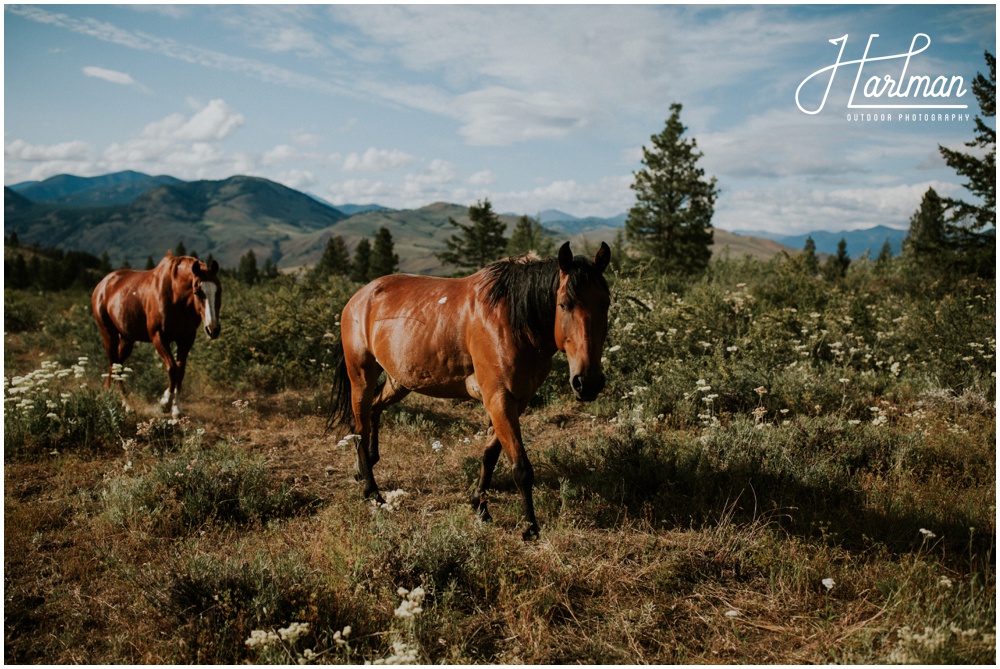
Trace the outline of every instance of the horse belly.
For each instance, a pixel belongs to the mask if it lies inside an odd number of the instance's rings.
[[[409,390],[436,397],[462,398],[471,396],[469,378],[475,376],[472,361],[458,333],[449,333],[444,327],[412,318],[405,319],[395,318],[377,321],[371,335],[373,354],[387,374]]]

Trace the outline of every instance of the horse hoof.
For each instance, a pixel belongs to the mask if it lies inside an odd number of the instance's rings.
[[[493,521],[492,517],[487,509],[485,507],[476,509],[476,517],[479,522],[486,523],[490,523]]]
[[[525,541],[529,541],[534,539],[538,539],[539,535],[539,529],[537,525],[531,525],[522,532],[522,539]]]

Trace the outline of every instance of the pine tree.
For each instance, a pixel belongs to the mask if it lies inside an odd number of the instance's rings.
[[[371,244],[367,238],[363,238],[356,244],[354,256],[351,265],[351,271],[350,278],[354,281],[361,283],[367,283],[370,279]]]
[[[321,281],[332,275],[348,275],[350,271],[350,257],[346,244],[340,234],[329,238],[323,254],[310,273],[310,278],[317,281]]]
[[[394,244],[390,231],[383,225],[376,234],[372,248],[369,269],[370,278],[373,279],[378,277],[396,273],[399,269],[399,257],[394,251]]]
[[[151,270],[155,268],[156,264],[153,259],[152,256],[147,256],[146,264],[144,269],[147,270]]]
[[[259,274],[256,256],[251,248],[241,257],[237,271],[237,279],[244,283],[251,285],[256,284],[259,278]]]
[[[803,269],[808,276],[815,276],[819,270],[819,264],[816,252],[816,247],[815,242],[811,236],[808,236],[805,242],[802,259]]]
[[[507,251],[509,255],[518,255],[533,251],[542,257],[547,257],[553,254],[555,247],[555,241],[546,232],[542,225],[536,220],[525,215],[520,217],[509,240]]]
[[[874,265],[877,271],[882,272],[889,266],[893,257],[892,245],[887,237],[875,261]]]
[[[718,192],[715,178],[705,179],[704,170],[696,166],[703,154],[697,150],[696,140],[681,138],[686,129],[680,120],[681,104],[674,103],[665,128],[659,135],[651,136],[652,148],[643,147],[645,169],[634,173],[635,180],[631,187],[636,193],[637,202],[629,211],[625,229],[628,240],[640,250],[652,256],[663,270],[671,273],[698,274],[706,268],[711,257],[711,245],[714,237],[711,221]]]
[[[278,277],[280,273],[276,264],[269,256],[265,261],[259,275],[259,279],[272,280]]]
[[[448,223],[460,229],[461,233],[452,235],[446,242],[447,250],[436,254],[441,262],[466,271],[475,271],[504,256],[507,249],[507,241],[504,235],[506,225],[493,210],[489,200],[485,199],[469,207],[468,214],[470,221],[468,225],[460,223],[449,217]]]
[[[829,280],[836,280],[844,277],[851,263],[851,259],[847,253],[846,246],[846,239],[842,238],[838,243],[836,255],[829,257],[824,267],[824,273]]]
[[[179,257],[186,256],[187,252],[186,247],[183,241],[179,241],[173,253],[174,257]]]
[[[987,51],[984,55],[989,69],[989,80],[980,72],[972,82],[972,89],[980,105],[981,115],[975,117],[976,130],[974,139],[964,145],[986,151],[985,155],[979,156],[945,148],[939,145],[939,150],[948,165],[968,180],[963,184],[968,191],[980,198],[981,202],[977,204],[954,198],[945,198],[943,202],[948,211],[946,236],[950,237],[957,253],[956,261],[964,269],[976,271],[985,276],[995,275],[996,173],[996,130],[986,125],[982,117],[995,118],[995,56]]]
[[[98,270],[100,274],[104,275],[112,271],[112,267],[110,261],[110,257],[107,251],[104,251],[100,257],[100,261],[99,263]]]
[[[904,242],[904,253],[908,256],[923,262],[941,263],[946,260],[949,244],[946,232],[946,224],[945,219],[946,213],[945,204],[933,188],[928,188],[923,197],[920,206],[911,217],[909,232]]]

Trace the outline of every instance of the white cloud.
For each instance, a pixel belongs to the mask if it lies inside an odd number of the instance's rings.
[[[786,234],[798,234],[819,230],[835,232],[869,228],[878,225],[901,228],[905,227],[927,189],[932,186],[940,195],[951,196],[959,190],[958,185],[937,181],[888,187],[850,187],[827,191],[794,185],[769,188],[748,188],[720,197],[713,223],[717,227],[728,230],[761,230]]]
[[[478,186],[490,185],[496,181],[496,176],[492,171],[487,169],[474,173],[466,179],[466,183],[470,185],[480,185]]]
[[[390,171],[408,166],[416,160],[414,156],[398,150],[377,149],[373,147],[366,150],[363,154],[351,153],[345,157],[342,169],[348,172],[358,171],[369,172],[379,172]]]
[[[85,76],[101,79],[112,83],[129,86],[136,85],[135,81],[129,74],[94,66],[87,66],[82,69]]]
[[[148,124],[141,132],[141,137],[152,140],[204,142],[215,142],[223,140],[246,122],[244,116],[232,109],[222,100],[218,99],[209,102],[189,118],[179,113],[174,113],[159,121]]]
[[[91,148],[88,143],[81,141],[72,141],[59,143],[51,145],[36,145],[27,143],[23,140],[18,139],[5,144],[5,160],[38,162],[51,161],[68,161],[83,160],[87,158]]]

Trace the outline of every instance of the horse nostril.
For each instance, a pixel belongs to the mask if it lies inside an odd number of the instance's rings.
[[[572,389],[579,393],[583,391],[583,380],[582,376],[578,375],[574,375],[571,380],[571,385]]]

